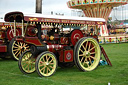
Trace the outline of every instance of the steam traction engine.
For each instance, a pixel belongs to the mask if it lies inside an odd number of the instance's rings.
[[[105,20],[100,18],[94,18],[74,17],[54,16],[45,16],[40,14],[32,15],[26,15],[21,12],[12,12],[5,15],[5,21],[14,21],[15,24],[18,20],[19,21],[23,23],[32,23],[36,25],[32,26],[31,29],[26,32],[27,28],[26,30],[22,25],[22,36],[15,37],[14,39],[17,43],[12,47],[13,51],[17,50],[18,43],[25,43],[24,45],[19,44],[24,47],[19,49],[23,49],[20,52],[24,51],[26,47],[26,44],[28,45],[30,50],[28,50],[20,55],[18,64],[21,71],[22,72],[26,74],[31,73],[32,73],[36,70],[39,75],[42,76],[50,76],[54,74],[56,70],[58,65],[61,67],[71,67],[75,64],[80,70],[85,71],[91,71],[95,69],[98,65],[100,60],[100,56],[101,52],[100,47],[97,40],[97,36],[95,35],[86,34],[85,31],[82,31],[78,29],[75,29],[67,33],[65,33],[63,27],[65,26],[72,27],[89,27],[90,24],[92,28],[98,29],[95,27],[99,27],[96,25],[101,25],[105,24]],[[49,30],[47,29],[41,31],[41,27],[42,23],[44,25],[51,25],[54,27]],[[23,34],[27,33],[26,36]]]

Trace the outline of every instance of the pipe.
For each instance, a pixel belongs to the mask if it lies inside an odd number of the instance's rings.
[[[24,20],[22,18],[22,37],[24,37]]]
[[[14,20],[14,38],[16,35],[16,20]]]

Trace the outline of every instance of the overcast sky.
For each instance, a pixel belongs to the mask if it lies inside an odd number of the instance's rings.
[[[5,13],[13,11],[19,11],[23,12],[27,13],[25,12],[32,14],[30,13],[35,13],[35,8],[36,0],[0,0],[0,17],[4,17]],[[65,15],[66,16],[71,16],[71,9],[67,7],[67,6],[66,2],[70,0],[42,0],[43,2],[42,10],[43,14],[47,15],[47,14],[51,15],[50,14],[52,10],[54,14],[56,13],[60,13]],[[114,17],[113,18],[113,19],[116,18],[119,20],[122,19],[122,12],[121,12],[122,10],[120,6],[118,9],[118,11],[112,12],[110,16]],[[126,5],[125,7],[124,5],[123,12],[123,19],[128,19],[128,5]]]

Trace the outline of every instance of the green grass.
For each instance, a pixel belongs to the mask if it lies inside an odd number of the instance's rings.
[[[88,72],[82,72],[77,69],[78,68],[74,66],[73,68],[58,68],[56,72],[53,76],[45,78],[44,77],[42,78],[38,76],[36,72],[32,74],[26,75],[22,74],[19,69],[18,67],[18,63],[17,62],[10,59],[6,60],[4,60],[0,59],[0,85],[108,85],[108,81],[109,83],[110,81],[111,85],[128,85],[128,43],[123,43],[119,44],[106,44],[101,46],[103,46],[111,61],[113,66],[112,67],[105,65],[107,66],[98,66],[94,71]]]

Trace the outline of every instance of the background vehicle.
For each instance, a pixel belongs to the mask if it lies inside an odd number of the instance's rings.
[[[10,45],[12,49],[13,53],[14,52],[18,51],[21,56],[19,59],[19,67],[22,72],[26,74],[27,73],[31,73],[35,71],[36,70],[39,75],[42,76],[50,76],[54,74],[58,65],[61,67],[71,67],[75,64],[80,70],[85,71],[91,71],[95,69],[98,65],[100,60],[101,50],[99,44],[98,45],[97,31],[96,31],[98,26],[96,25],[101,25],[105,24],[105,20],[100,18],[96,18],[76,17],[53,16],[47,16],[39,14],[26,15],[21,12],[12,12],[5,15],[5,21],[14,21],[14,23],[19,22],[26,23],[32,23],[36,26],[31,26],[31,30],[28,30],[29,28],[24,29],[24,26],[22,26],[22,31],[21,36],[15,37],[13,41],[13,42],[17,42],[16,44],[12,44],[12,46]],[[62,28],[66,26],[70,27],[70,29],[76,27],[85,27],[89,28],[90,27],[95,29],[95,32],[92,32],[87,34],[85,30],[74,29],[74,30],[68,32],[64,32]],[[44,25],[50,25],[54,27],[50,29],[46,29],[41,31],[41,27],[42,23]],[[23,44],[19,44],[21,46],[23,46],[21,51],[18,48],[17,50],[18,44],[19,43],[24,43],[24,46]],[[28,46],[31,50],[25,51]],[[14,26],[14,33],[16,29]],[[23,50],[25,52],[22,54]]]

